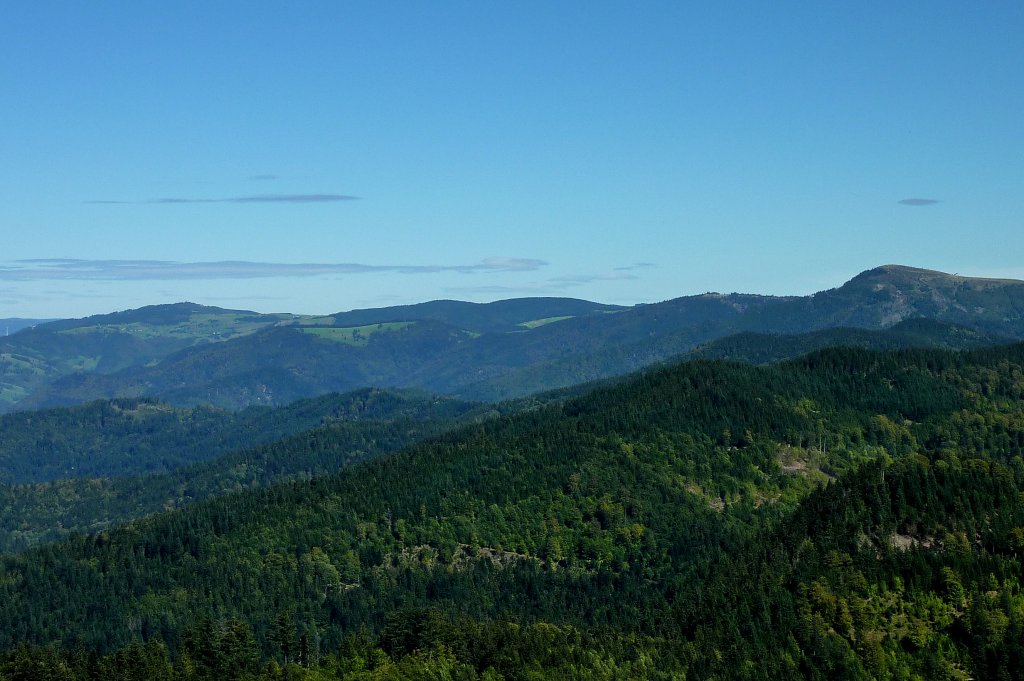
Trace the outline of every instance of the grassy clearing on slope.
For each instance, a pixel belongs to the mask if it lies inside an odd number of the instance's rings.
[[[304,316],[282,323],[290,325],[292,324],[300,326],[331,326],[335,323],[336,318],[332,316]]]
[[[251,334],[273,323],[272,318],[256,321],[250,313],[226,313],[220,314],[198,313],[190,316],[188,321],[176,324],[152,324],[136,322],[127,324],[82,326],[60,331],[61,334],[72,335],[119,332],[126,333],[141,339],[162,337],[181,338],[201,338],[213,340],[224,340],[237,336]]]
[[[533,320],[522,322],[517,325],[526,329],[531,330],[548,324],[573,318],[572,314],[567,316],[557,316]]]
[[[86,372],[93,371],[99,363],[101,357],[95,356],[76,355],[67,359],[66,364],[71,371],[77,371]]]
[[[354,346],[362,347],[367,345],[371,336],[376,333],[404,329],[416,323],[407,321],[405,322],[389,322],[353,327],[301,327],[303,332],[315,335],[321,338]]]
[[[45,372],[39,360],[27,356],[6,352],[0,354],[0,370],[4,373],[11,373],[30,374],[42,376]]]
[[[14,384],[6,383],[0,383],[0,403],[13,404],[27,396],[28,391],[22,387]]]

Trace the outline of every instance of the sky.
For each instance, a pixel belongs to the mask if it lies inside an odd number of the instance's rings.
[[[893,262],[973,276],[1024,277],[1024,3],[1016,2],[613,2],[186,2],[5,2],[0,39],[0,317],[75,317],[183,300],[231,308],[314,314],[448,298],[481,302],[523,296],[566,296],[619,304],[645,303],[711,291],[803,295],[839,285],[862,270]]]

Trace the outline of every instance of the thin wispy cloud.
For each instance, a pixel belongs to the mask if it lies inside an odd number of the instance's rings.
[[[554,285],[580,285],[600,281],[635,280],[640,278],[637,275],[621,271],[614,271],[606,273],[593,275],[575,275],[558,277],[554,277],[546,280]]]
[[[443,289],[446,293],[456,295],[530,295],[536,296],[558,294],[570,289],[597,282],[622,281],[639,280],[639,276],[623,270],[633,269],[633,266],[626,268],[618,268],[609,272],[598,274],[591,274],[569,275],[552,277],[539,281],[515,285],[494,285],[490,284],[450,287]]]
[[[113,299],[120,297],[113,294],[105,294],[93,289],[83,291],[71,289],[72,290],[63,290],[49,289],[41,292],[47,296],[49,300],[60,299],[81,299],[85,300],[102,299]]]
[[[629,271],[643,269],[647,269],[656,267],[655,263],[645,262],[639,262],[631,265],[619,267],[614,268],[615,271]]]
[[[18,288],[10,287],[0,287],[0,303],[7,305],[16,305],[32,301],[45,301],[50,299],[44,295],[41,295],[37,292],[25,291]],[[4,313],[4,316],[15,316]]]
[[[535,296],[549,294],[555,292],[555,288],[541,284],[527,284],[518,286],[500,285],[489,285],[446,287],[442,290],[447,294],[454,295],[530,295]]]
[[[357,200],[361,197],[338,194],[265,194],[259,195],[219,198],[173,197],[159,198],[141,201],[103,200],[88,200],[83,203],[90,204],[216,204],[291,203],[303,204],[339,202]]]
[[[352,309],[378,307],[414,302],[422,302],[419,300],[411,300],[407,297],[396,294],[382,294],[373,297],[363,298],[353,301],[353,305]]]
[[[940,200],[928,198],[906,198],[898,201],[898,204],[917,207],[934,205],[940,202]]]
[[[250,295],[244,296],[211,296],[206,299],[212,303],[231,304],[242,302],[273,302],[291,300],[286,296]],[[174,299],[181,299],[181,296],[175,296]]]
[[[0,264],[0,281],[72,280],[80,281],[206,280],[219,279],[242,279],[375,273],[420,274],[451,272],[470,274],[484,272],[521,272],[538,270],[548,264],[543,260],[528,258],[492,257],[474,264],[434,265],[373,265],[357,263],[275,263],[242,261],[186,262],[146,260],[27,259]]]

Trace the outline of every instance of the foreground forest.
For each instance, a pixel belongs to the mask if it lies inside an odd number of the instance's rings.
[[[0,678],[217,678],[490,679],[563,678],[822,679],[1011,679],[1024,677],[1024,570],[1024,344],[969,352],[829,349],[767,368],[715,361],[687,362],[601,387],[578,397],[491,417],[326,475],[218,497],[97,533],[79,535],[0,559]],[[332,430],[321,430],[318,446],[331,447]]]

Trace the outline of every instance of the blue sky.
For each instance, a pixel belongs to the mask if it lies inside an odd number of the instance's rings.
[[[10,3],[0,24],[0,227],[0,316],[67,317],[183,300],[254,310],[318,313],[444,298],[484,301],[529,295],[562,295],[623,304],[655,301],[712,290],[804,294],[838,285],[863,269],[897,262],[970,275],[1024,277],[1024,4],[1017,2],[697,3],[677,2],[478,3],[60,2]]]

